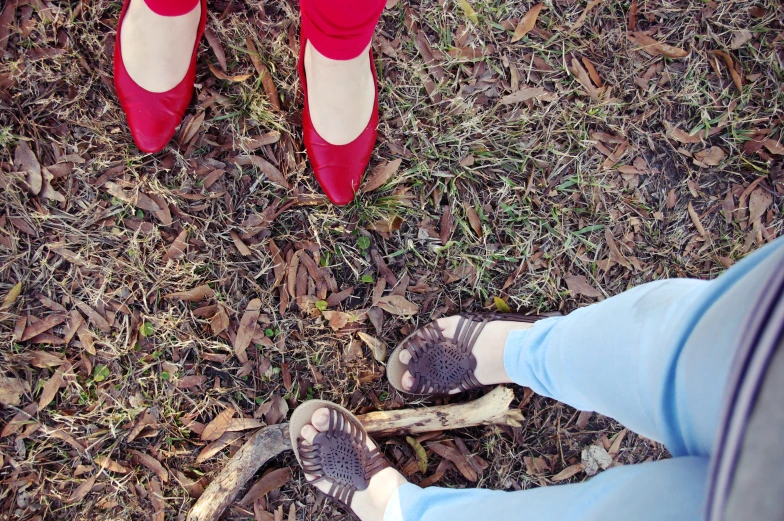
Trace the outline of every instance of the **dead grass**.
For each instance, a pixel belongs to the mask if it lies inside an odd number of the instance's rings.
[[[318,396],[362,410],[403,405],[383,380],[383,367],[355,337],[365,330],[391,346],[414,326],[459,310],[494,309],[497,296],[513,310],[566,312],[644,282],[669,277],[712,278],[748,252],[782,234],[782,91],[784,60],[780,5],[776,2],[639,2],[636,31],[689,53],[682,59],[643,52],[628,38],[631,4],[606,0],[570,32],[586,4],[569,0],[546,4],[533,31],[511,44],[512,29],[533,4],[475,1],[476,24],[453,2],[401,2],[384,13],[375,42],[377,68],[382,72],[380,140],[371,166],[402,157],[402,166],[388,183],[342,210],[323,203],[302,149],[296,71],[297,7],[285,2],[213,2],[209,24],[225,50],[229,75],[254,72],[245,41],[250,34],[279,94],[282,110],[275,113],[258,74],[238,84],[216,79],[206,66],[218,62],[206,42],[201,45],[196,104],[169,150],[154,156],[141,155],[133,145],[111,85],[111,54],[119,3],[19,2],[0,69],[0,296],[21,282],[22,294],[0,314],[0,374],[28,386],[16,403],[0,410],[6,434],[0,441],[0,519],[142,519],[165,508],[166,518],[183,519],[199,486],[183,486],[182,479],[207,483],[244,439],[240,435],[209,460],[195,463],[205,444],[197,434],[225,408],[272,423],[300,400]],[[457,433],[489,466],[474,485],[445,464],[442,485],[514,489],[551,485],[556,474],[580,460],[580,450],[593,443],[609,445],[622,426],[596,414],[583,426],[574,409],[518,391],[526,421],[521,429],[487,428]],[[366,316],[336,317],[342,327],[330,328],[316,305],[337,290],[353,286],[352,296],[329,308],[359,315],[377,302],[379,280],[387,278],[386,290],[417,304],[420,312],[411,318],[385,313],[378,332]],[[267,496],[266,511],[295,504],[298,520],[332,517],[338,510],[316,498],[295,472],[295,480]],[[31,195],[14,154],[23,140],[53,176],[51,184],[64,201]],[[624,464],[665,457],[664,447],[628,432],[615,459]],[[239,325],[251,299],[260,299],[259,326],[242,364],[234,354]],[[69,314],[66,321],[24,342],[17,333],[50,316]],[[403,468],[414,454],[403,439],[390,440],[386,452]],[[165,296],[208,284],[215,294],[195,303]],[[279,169],[290,190],[273,181],[274,172],[241,159],[252,154]],[[59,367],[63,379],[41,411],[36,409]],[[547,92],[510,104],[503,98],[539,86]],[[294,255],[312,255],[315,272],[291,264]],[[130,451],[149,455],[165,469],[158,474]],[[278,131],[281,139],[258,147],[252,138]],[[127,471],[101,470],[100,457],[110,457]],[[131,442],[129,436],[146,410],[152,418]],[[727,52],[742,84],[739,93],[722,54]],[[77,313],[90,327],[68,338]],[[179,235],[185,254],[164,260]],[[161,211],[144,209],[135,193],[146,194]],[[210,325],[222,309],[230,321],[226,329]],[[438,471],[442,459],[431,453],[426,477]],[[77,300],[109,323],[104,332]],[[236,507],[226,518],[249,518],[254,511]],[[41,363],[39,351],[64,357],[60,362]],[[231,232],[250,250],[243,256]],[[293,464],[287,456],[269,468]],[[158,486],[166,506],[154,498]]]

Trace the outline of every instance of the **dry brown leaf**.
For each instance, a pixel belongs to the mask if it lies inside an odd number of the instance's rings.
[[[164,262],[177,259],[182,256],[185,252],[187,248],[187,229],[183,229],[178,235],[168,249],[166,253],[163,258]]]
[[[22,395],[30,392],[30,387],[27,381],[12,377],[0,376],[0,404],[8,406],[19,406],[21,403],[21,397]]]
[[[152,521],[165,521],[165,515],[166,503],[160,483],[155,479],[151,479],[148,484],[148,492],[153,511]]]
[[[511,43],[515,43],[521,39],[534,28],[539,14],[543,7],[543,3],[539,3],[530,8],[522,18],[515,29],[514,33],[511,40]]]
[[[589,13],[592,9],[604,1],[602,0],[591,0],[573,25],[570,27],[569,31],[572,32],[581,27],[584,23]]]
[[[584,57],[582,57],[582,61],[593,83],[600,88],[603,87],[603,83],[594,65],[591,61]]]
[[[358,334],[359,338],[369,347],[374,357],[377,361],[382,363],[386,361],[387,347],[385,343],[378,339],[366,333],[360,331]]]
[[[481,221],[478,213],[474,207],[468,203],[464,203],[465,207],[466,215],[468,219],[470,225],[476,234],[478,238],[482,238],[483,232]]]
[[[394,176],[402,163],[402,159],[398,158],[398,159],[378,165],[373,170],[368,176],[364,184],[360,190],[360,192],[365,193],[371,192],[387,184]]]
[[[43,179],[42,180],[41,167],[35,155],[24,139],[19,141],[14,153],[14,165],[17,171],[26,173],[26,182],[33,194],[37,195],[41,192]]]
[[[71,367],[70,363],[65,362],[60,368],[56,369],[52,375],[44,385],[38,402],[38,409],[43,410],[47,405],[53,401],[60,388],[63,387],[64,383],[63,373],[67,372]]]
[[[15,434],[20,431],[27,425],[34,424],[36,423],[33,417],[38,411],[37,404],[35,403],[31,403],[11,418],[0,433],[0,439]],[[2,382],[0,382],[0,395],[2,392]]]
[[[578,59],[574,58],[571,62],[571,71],[575,76],[586,91],[590,98],[594,101],[599,102],[601,94],[605,91],[596,87],[592,82],[588,73],[583,67]]]
[[[43,184],[41,189],[40,194],[44,198],[60,202],[65,202],[65,197],[51,186],[51,182],[54,178],[53,174],[49,170],[48,168],[43,168]]]
[[[198,464],[203,463],[218,453],[238,439],[242,437],[242,434],[235,432],[226,432],[217,439],[204,447],[197,456],[195,463]]]
[[[637,22],[638,4],[638,0],[632,0],[629,12],[628,19],[628,25],[629,31],[636,31]]]
[[[202,375],[190,375],[180,378],[177,382],[176,388],[187,389],[197,387],[204,384],[206,381],[206,376]]]
[[[700,135],[692,135],[669,123],[665,121],[665,126],[667,130],[667,135],[672,138],[681,143],[688,144],[699,143],[702,141]]]
[[[754,191],[752,191],[749,197],[749,222],[750,224],[761,218],[773,201],[773,197],[769,191],[761,187],[757,187]]]
[[[242,256],[252,256],[252,251],[248,247],[242,240],[237,232],[231,229],[230,235],[237,249]]]
[[[613,459],[616,457],[620,450],[621,445],[625,437],[629,430],[625,428],[620,432],[613,438],[612,443],[608,451],[608,452]]]
[[[717,166],[724,158],[726,154],[720,147],[714,146],[708,149],[695,153],[693,162],[698,166],[704,167],[713,166]]]
[[[176,299],[193,302],[198,302],[203,300],[206,298],[211,298],[214,294],[214,290],[207,285],[201,285],[189,290],[170,293],[165,295],[164,298],[171,299]]]
[[[739,93],[742,93],[742,80],[740,74],[736,70],[734,66],[734,61],[732,57],[727,53],[719,50],[715,50],[711,52],[716,56],[722,58],[724,62]]]
[[[526,87],[503,97],[499,102],[501,105],[506,105],[518,103],[544,95],[549,93],[548,91],[542,87]]]
[[[215,77],[219,79],[231,82],[242,82],[252,77],[253,73],[234,75],[230,76],[226,74],[217,68],[212,64],[208,62],[208,67]]]
[[[210,326],[213,333],[215,335],[219,334],[227,329],[230,323],[228,315],[223,305],[218,303],[218,309],[217,311],[210,320]]]
[[[627,269],[632,269],[632,266],[628,260],[623,256],[618,248],[613,235],[609,228],[610,227],[605,227],[605,239],[607,243],[611,253],[610,258],[614,261],[620,264]]]
[[[459,450],[441,443],[431,443],[426,446],[428,448],[440,456],[454,463],[460,473],[469,481],[476,482],[478,478],[477,474],[466,458]]]
[[[730,47],[733,50],[737,50],[751,40],[753,34],[747,29],[741,29],[741,30],[734,32]]]
[[[202,110],[193,116],[186,118],[186,122],[180,132],[180,136],[178,142],[182,148],[188,145],[193,139],[199,131],[205,119],[205,112]]]
[[[565,468],[557,474],[551,477],[551,481],[558,482],[563,481],[572,477],[583,471],[584,467],[582,463],[577,463]]]
[[[287,189],[291,188],[286,178],[278,168],[259,156],[255,155],[249,155],[251,156],[246,156],[252,165],[259,169],[267,178],[269,181]]]
[[[200,496],[205,490],[198,480],[195,481],[189,478],[179,470],[174,469],[172,472],[177,482],[191,497],[196,498]]]
[[[398,316],[412,316],[419,312],[419,306],[416,304],[409,301],[404,297],[397,295],[387,295],[378,300],[377,306],[391,314]]]
[[[627,34],[627,38],[641,47],[635,50],[641,50],[653,56],[663,55],[674,59],[683,58],[689,55],[689,52],[684,50],[659,41],[641,32],[635,32]]]
[[[22,341],[26,341],[44,332],[49,330],[65,321],[65,316],[56,314],[52,314],[27,326],[24,331],[20,340]]]
[[[159,461],[150,455],[134,450],[129,450],[129,452],[137,458],[139,462],[153,472],[163,483],[168,483],[168,472]]]
[[[268,472],[257,481],[248,491],[239,502],[240,506],[245,506],[249,505],[266,494],[281,487],[290,481],[293,476],[291,470],[287,467]]]
[[[579,295],[582,295],[593,298],[602,296],[601,292],[590,285],[584,275],[571,275],[563,277],[571,294],[575,297]]]
[[[248,361],[246,350],[255,334],[256,324],[259,317],[261,304],[260,299],[253,299],[248,304],[241,320],[233,346],[235,354],[240,362],[244,364]]]
[[[126,474],[131,470],[116,462],[107,456],[97,456],[94,460],[102,469],[104,468],[112,472],[122,474]]]
[[[776,155],[784,155],[784,144],[780,141],[769,138],[762,141],[763,146],[768,149],[769,152]]]
[[[158,212],[162,210],[149,196],[137,190],[135,192],[123,190],[120,186],[113,182],[110,181],[103,184],[109,194],[120,200],[138,208],[152,212]]]
[[[204,32],[204,36],[214,53],[223,72],[227,72],[227,65],[225,53],[219,39],[211,27],[207,27]]]
[[[8,310],[16,301],[21,294],[22,286],[22,282],[20,281],[13,286],[6,296],[3,301],[0,305],[0,312]]]
[[[92,489],[95,484],[96,479],[99,473],[97,473],[81,483],[71,494],[67,500],[68,503],[76,503],[84,499],[87,495]]]
[[[228,427],[235,413],[234,408],[226,408],[207,424],[201,434],[200,438],[204,441],[214,441],[221,437]]]
[[[263,88],[272,108],[276,112],[280,112],[280,101],[278,92],[270,73],[269,69],[261,61],[260,56],[250,35],[246,36],[246,44],[251,60],[261,79]]]
[[[691,201],[689,201],[688,206],[688,212],[693,223],[698,232],[703,238],[707,239],[708,237],[706,231],[701,223],[697,214],[693,207]]]

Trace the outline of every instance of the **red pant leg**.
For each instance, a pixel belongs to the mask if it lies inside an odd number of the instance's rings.
[[[198,5],[200,0],[144,0],[148,7],[155,13],[162,16],[178,16],[183,15],[193,10]]]
[[[385,5],[385,0],[300,0],[302,31],[320,53],[331,59],[345,60],[357,57],[371,40],[373,32]]]

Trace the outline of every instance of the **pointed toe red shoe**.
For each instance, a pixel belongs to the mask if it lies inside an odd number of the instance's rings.
[[[181,82],[169,91],[158,93],[147,91],[137,84],[129,75],[122,60],[121,45],[121,26],[131,0],[125,0],[118,24],[115,41],[114,62],[114,83],[120,103],[126,115],[131,134],[139,149],[147,154],[161,151],[171,139],[180,123],[192,97],[195,77],[197,50],[206,25],[206,0],[201,0],[201,18],[189,68]]]
[[[378,113],[378,82],[372,52],[369,50],[369,60],[373,75],[375,90],[376,91],[373,112],[367,125],[360,135],[353,141],[344,145],[336,145],[329,143],[320,136],[314,127],[310,116],[306,76],[304,69],[304,58],[306,39],[305,35],[301,34],[298,68],[304,96],[304,104],[302,121],[303,127],[303,138],[307,154],[314,172],[316,179],[326,195],[334,205],[344,206],[352,202],[359,187],[377,139]]]

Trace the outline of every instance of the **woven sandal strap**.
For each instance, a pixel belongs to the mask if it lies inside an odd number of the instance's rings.
[[[455,389],[465,391],[483,387],[476,378],[474,372],[476,361],[472,353],[474,345],[488,323],[500,320],[506,321],[531,323],[546,317],[506,313],[491,313],[461,313],[452,340],[447,340],[442,333],[442,329],[432,322],[419,329],[406,343],[405,349],[411,354],[412,359],[409,363],[410,371],[414,379],[413,393],[424,393],[445,394]],[[440,375],[440,383],[434,381],[432,361],[420,363],[420,359],[434,348],[461,366],[461,376],[455,381]]]
[[[317,434],[312,445],[305,445],[302,439],[298,439],[298,448],[303,470],[307,474],[314,477],[308,482],[312,484],[324,481],[330,484],[328,495],[349,510],[356,491],[366,489],[370,478],[385,468],[389,467],[390,463],[377,447],[369,449],[367,445],[368,437],[360,422],[354,417],[347,415],[338,409],[327,405],[329,416],[328,429]],[[353,452],[354,458],[346,457]]]

